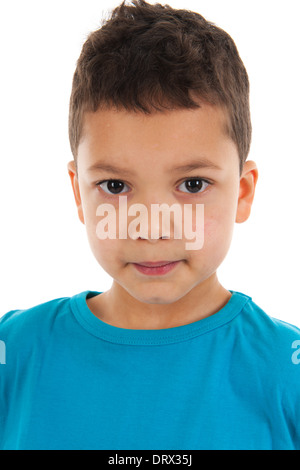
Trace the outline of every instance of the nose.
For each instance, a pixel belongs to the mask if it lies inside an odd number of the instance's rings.
[[[182,218],[181,207],[179,204],[168,205],[167,203],[152,203],[147,205],[141,204],[131,205],[128,212],[129,215],[135,215],[139,213],[138,217],[129,223],[128,227],[128,231],[130,238],[137,239],[147,240],[152,243],[155,243],[159,240],[166,240],[174,237],[174,232],[178,234],[179,230],[181,235]],[[180,236],[176,236],[176,238],[180,238]]]
[[[168,236],[162,236],[154,238],[155,237],[151,237],[151,233],[149,237],[147,237],[139,236],[138,239],[142,240],[146,240],[152,244],[154,244],[158,242],[158,240],[170,239],[170,237]]]

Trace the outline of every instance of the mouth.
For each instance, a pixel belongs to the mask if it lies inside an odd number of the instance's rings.
[[[146,275],[162,275],[166,274],[175,268],[182,260],[177,260],[179,261],[164,261],[150,262],[132,263],[135,268],[140,272]]]

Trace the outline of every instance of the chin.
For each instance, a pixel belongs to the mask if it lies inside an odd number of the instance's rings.
[[[142,302],[149,304],[157,304],[161,305],[170,304],[174,302],[174,298],[170,299],[164,297],[152,296],[154,297],[147,298],[142,300]]]
[[[175,302],[184,296],[184,293],[178,293],[177,296],[173,289],[173,291],[169,293],[164,290],[164,292],[159,292],[160,289],[157,289],[155,293],[154,289],[153,292],[149,292],[148,288],[147,292],[143,292],[134,290],[128,291],[130,295],[140,302],[148,304],[164,305],[171,304]]]

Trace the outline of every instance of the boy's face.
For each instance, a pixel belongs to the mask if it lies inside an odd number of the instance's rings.
[[[226,134],[226,117],[221,108],[203,105],[198,110],[178,110],[150,115],[109,109],[86,114],[82,139],[78,149],[78,177],[76,176],[74,162],[69,162],[69,170],[78,209],[80,220],[85,223],[91,248],[98,262],[117,284],[133,297],[141,302],[159,304],[167,304],[177,301],[206,281],[213,280],[217,269],[228,251],[235,222],[243,222],[249,216],[257,175],[257,171],[254,162],[246,162],[242,176],[239,172],[239,159],[235,144]],[[163,228],[159,226],[159,236],[151,237],[151,204],[180,205],[184,214],[184,204],[192,205],[195,218],[196,204],[204,204],[204,243],[201,249],[195,250],[187,249],[184,233],[181,239],[175,239],[172,235],[173,226],[171,221],[171,238],[163,238]],[[133,204],[143,204],[148,210],[148,231],[143,230],[138,238],[98,239],[97,225],[101,219],[96,210],[102,203],[115,206],[118,235],[119,196],[126,197],[128,210]],[[167,265],[159,268],[147,267],[147,263],[162,261]],[[127,217],[128,224],[140,214]]]

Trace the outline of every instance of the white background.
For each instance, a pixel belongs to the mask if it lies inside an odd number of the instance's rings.
[[[1,218],[0,261],[0,316],[12,309],[26,308],[54,298],[73,295],[84,290],[103,291],[110,287],[111,281],[94,259],[89,247],[84,227],[78,220],[66,163],[73,158],[69,148],[67,124],[69,95],[76,61],[88,33],[97,27],[106,10],[117,6],[119,2],[110,0],[54,0],[50,1],[30,0],[1,1],[0,12],[1,53],[0,57],[1,149],[0,182]],[[299,287],[299,242],[300,238],[299,209],[300,195],[299,174],[300,170],[299,115],[300,109],[299,86],[300,80],[299,57],[298,0],[254,0],[250,1],[230,0],[169,0],[171,6],[197,11],[224,29],[233,37],[248,71],[251,85],[251,104],[253,127],[253,140],[249,158],[257,162],[260,175],[251,217],[246,223],[236,226],[231,250],[219,271],[219,277],[226,288],[246,293],[270,315],[300,326]]]

